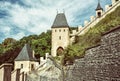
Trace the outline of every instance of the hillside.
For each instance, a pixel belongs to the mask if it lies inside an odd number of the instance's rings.
[[[25,44],[27,43],[30,44],[31,47],[35,52],[36,59],[37,58],[39,59],[40,56],[44,56],[46,52],[50,53],[51,47],[51,32],[50,30],[45,33],[46,32],[44,32],[39,35],[31,35],[27,37],[24,37],[18,41],[14,40],[16,39],[9,38],[5,39],[2,43],[1,45],[0,43],[0,64],[4,63],[5,62],[11,62],[9,63],[13,62],[16,57],[17,56],[24,45]]]
[[[100,41],[102,34],[103,34],[108,31],[119,25],[120,25],[120,5],[115,11],[109,14],[97,24],[92,28],[90,29],[89,30],[87,33],[78,37],[77,35],[76,37],[76,41],[73,45],[69,46],[68,47],[66,50],[65,54],[65,58],[67,58],[64,60],[73,60],[75,58],[79,58],[84,56],[84,53],[87,48],[98,45],[100,42]]]
[[[84,53],[87,48],[94,46],[99,45],[102,34],[103,34],[108,31],[114,28],[115,26],[120,25],[120,7],[118,7],[115,11],[107,15],[106,17],[93,27],[85,34],[80,36],[76,36],[75,43],[73,45],[67,46],[69,47],[65,49],[64,55],[65,55],[63,59],[64,59],[64,62],[69,60],[72,61],[76,58],[79,58],[84,57]],[[44,56],[46,52],[50,53],[51,47],[51,31],[47,31],[45,34],[44,32],[39,35],[31,35],[27,37],[24,37],[18,41],[14,40],[16,39],[9,38],[5,39],[4,42],[3,41],[1,45],[0,43],[0,64],[4,62],[13,62],[14,58],[18,55],[21,49],[24,45],[25,43],[29,43],[32,48],[35,52],[36,57],[39,59],[40,56]]]

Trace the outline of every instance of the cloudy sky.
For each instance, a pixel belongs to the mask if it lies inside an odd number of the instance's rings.
[[[0,0],[0,43],[6,38],[13,38],[18,40],[24,36],[26,36],[30,35],[35,34],[39,35],[41,32],[44,32],[51,28],[51,24],[52,25],[58,10],[58,13],[64,12],[67,18],[68,24],[71,26],[76,26],[83,25],[84,20],[89,20],[89,19],[91,15],[95,15],[95,9],[98,3],[98,0]],[[103,8],[104,8],[106,4],[111,4],[111,0],[101,0],[101,4]]]

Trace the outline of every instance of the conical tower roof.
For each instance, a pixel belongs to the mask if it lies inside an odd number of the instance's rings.
[[[103,9],[100,4],[100,1],[98,1],[98,5],[97,6],[96,11],[99,10],[103,10]]]
[[[56,16],[56,17],[52,26],[52,28],[56,28],[59,27],[57,28],[62,27],[69,27],[68,23],[67,22],[66,17],[64,13],[58,13]]]
[[[24,46],[16,58],[15,61],[35,61],[37,60],[33,57],[33,53],[32,50],[28,44],[25,44]]]

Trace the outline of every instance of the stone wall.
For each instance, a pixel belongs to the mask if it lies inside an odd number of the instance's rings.
[[[4,63],[6,64],[2,64],[0,67],[0,81],[26,81],[26,76],[24,72],[20,73],[20,70],[22,69],[17,69],[13,71],[12,70],[12,64]]]
[[[0,81],[11,81],[11,74],[12,68],[12,64],[4,63],[6,64],[2,64],[0,67]]]
[[[105,33],[102,37],[101,40],[101,44],[97,46],[93,47],[87,49],[85,53],[85,57],[81,59],[76,60],[74,64],[75,65],[69,66],[67,67],[66,80],[67,81],[120,81],[120,26],[110,31]]]

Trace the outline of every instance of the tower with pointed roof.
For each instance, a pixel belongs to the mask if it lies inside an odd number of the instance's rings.
[[[53,24],[51,28],[52,30],[52,45],[51,54],[53,57],[61,55],[66,47],[69,45],[69,40],[70,42],[69,37],[69,26],[67,22],[66,17],[64,13],[58,13],[56,16],[56,17]]]
[[[98,4],[96,10],[96,17],[101,17],[102,13],[103,13],[103,9],[100,4],[100,0],[98,0]]]
[[[14,64],[14,69],[21,69],[22,72],[28,72],[34,70],[35,68],[38,64],[37,60],[34,58],[34,55],[32,50],[29,45],[30,44],[25,44],[24,46],[18,55],[15,59]]]

